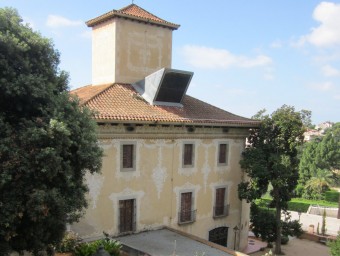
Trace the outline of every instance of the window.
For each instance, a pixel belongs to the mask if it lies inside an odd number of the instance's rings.
[[[225,143],[221,143],[219,144],[218,153],[218,164],[221,165],[227,165],[228,163],[228,157],[229,149],[229,145]]]
[[[121,170],[124,171],[131,171],[135,170],[135,144],[131,143],[121,144]]]
[[[187,193],[182,193],[180,194],[181,198],[180,210],[179,215],[179,224],[182,224],[194,222],[196,218],[196,210],[193,210],[193,193],[191,192],[185,192]]]
[[[229,205],[226,204],[226,187],[221,187],[223,188],[217,188],[216,191],[215,200],[214,213],[214,217],[219,217],[228,216],[229,214]]]
[[[136,204],[135,199],[131,199],[127,200],[119,200],[119,229],[120,233],[135,231],[136,229]]]
[[[194,163],[194,144],[184,144],[183,149],[183,167],[193,167]]]

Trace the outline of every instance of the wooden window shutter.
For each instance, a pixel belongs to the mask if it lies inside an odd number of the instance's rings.
[[[188,192],[186,193],[182,193],[181,196],[181,205],[180,218],[181,222],[185,222],[193,220],[192,219],[192,192]]]
[[[226,144],[219,144],[219,161],[217,162],[222,163],[227,163],[227,157],[228,149],[228,145]]]
[[[192,165],[193,163],[193,144],[185,144],[184,147],[184,165]]]
[[[219,188],[217,189],[216,190],[216,206],[219,207],[223,207],[225,202],[225,190],[227,189],[223,188]]]
[[[133,149],[134,145],[123,145],[123,168],[133,168]]]

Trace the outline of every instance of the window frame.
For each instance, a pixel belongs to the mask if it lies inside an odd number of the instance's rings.
[[[213,213],[213,217],[216,218],[225,217],[229,215],[229,211],[228,196],[228,186],[217,186],[219,187],[215,187],[214,194],[214,198]],[[223,206],[219,205],[216,204],[218,204],[217,199],[218,201],[218,190],[220,189],[224,189],[224,195]],[[216,214],[217,207],[223,207],[223,212],[219,214]]]
[[[182,167],[185,168],[191,168],[195,166],[195,143],[193,142],[184,142],[182,146]],[[190,164],[186,164],[186,156],[187,152],[186,147],[187,145],[191,145],[191,162]]]
[[[122,142],[120,146],[120,171],[125,172],[131,171],[135,171],[136,169],[136,142],[126,141],[124,142]],[[124,147],[126,146],[132,146],[132,154],[131,159],[132,163],[132,167],[124,167]]]
[[[195,208],[195,191],[191,190],[184,190],[186,191],[181,191],[179,194],[179,204],[178,219],[178,223],[179,225],[188,224],[192,223],[196,221],[196,212],[197,210]],[[191,194],[191,199],[190,214],[190,218],[191,219],[187,220],[188,219],[182,220],[183,212],[184,212],[182,208],[182,195],[189,193]]]
[[[220,142],[218,143],[217,156],[217,165],[220,166],[227,166],[229,165],[229,161],[230,147],[229,143],[224,141],[225,142]],[[221,158],[221,147],[222,145],[226,145],[225,153],[224,155],[225,159],[225,162],[220,162]]]

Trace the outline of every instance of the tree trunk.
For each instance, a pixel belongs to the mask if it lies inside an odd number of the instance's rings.
[[[279,200],[276,200],[276,220],[277,224],[276,233],[275,250],[275,254],[278,255],[282,254],[281,247],[281,231],[282,227],[281,222],[281,206],[279,204]]]
[[[340,219],[340,196],[339,194],[338,206],[338,210],[337,219]]]

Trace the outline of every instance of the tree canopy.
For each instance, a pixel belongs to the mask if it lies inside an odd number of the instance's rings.
[[[287,202],[291,199],[298,180],[298,148],[301,144],[303,140],[304,125],[302,120],[304,116],[299,112],[295,111],[294,107],[284,105],[280,108],[270,115],[263,115],[263,111],[258,116],[261,120],[260,128],[251,130],[248,140],[249,146],[244,150],[242,159],[240,162],[241,166],[249,178],[239,184],[239,197],[248,201],[252,201],[260,197],[267,192],[269,183],[273,188],[270,193],[272,197],[272,204],[276,209],[276,221],[278,224],[276,228],[276,254],[281,254],[281,227],[280,223],[281,214],[281,210],[287,208]]]
[[[88,109],[79,106],[77,99],[71,97],[68,92],[68,74],[59,70],[59,54],[54,48],[52,42],[31,29],[28,25],[23,24],[21,18],[15,9],[3,8],[0,11],[0,254],[4,255],[12,250],[20,251],[25,250],[36,252],[60,241],[66,228],[66,223],[70,223],[78,220],[87,204],[85,197],[87,190],[84,174],[88,171],[92,173],[100,170],[102,152],[97,143],[95,128],[95,124],[91,118],[92,114]]]
[[[337,172],[340,170],[340,123],[336,123],[330,128],[326,130],[325,135],[307,143],[303,151],[299,167],[299,173],[300,177],[299,182],[305,191],[302,195],[307,198],[321,199],[322,193],[330,187],[338,182],[339,176]]]

